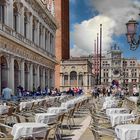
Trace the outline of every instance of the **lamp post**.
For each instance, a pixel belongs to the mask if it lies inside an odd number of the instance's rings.
[[[130,46],[130,50],[134,50],[133,51],[137,49],[140,43],[140,36],[139,36],[137,41],[136,36],[137,27],[138,23],[134,20],[133,19],[129,20],[126,24],[127,30],[126,37],[127,35],[127,42],[128,42]]]
[[[132,19],[130,20],[126,23],[127,31],[126,35],[127,37],[127,42],[128,42],[130,46],[130,50],[134,50],[133,51],[137,49],[139,47],[140,41],[140,35],[138,35],[138,39],[136,38],[137,30],[138,23],[136,22],[137,21]],[[137,104],[140,104],[140,84],[138,85],[139,87],[139,98],[137,102]]]
[[[102,24],[100,24],[100,75],[99,73],[100,77],[100,86],[101,84],[101,68],[102,62],[101,64],[102,58]]]
[[[96,39],[97,43],[97,86],[99,83],[99,57],[98,59],[99,55],[99,34],[97,32],[97,41]]]

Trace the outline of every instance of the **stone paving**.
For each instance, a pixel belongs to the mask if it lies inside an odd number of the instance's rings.
[[[78,137],[83,133],[84,133],[82,129],[85,128],[86,123],[88,125],[90,124],[85,122],[85,120],[89,120],[88,111],[87,110],[85,111],[83,113],[83,111],[77,114],[76,112],[74,119],[75,123],[75,125],[70,128],[72,129],[69,129],[66,127],[63,129],[63,133],[62,138],[64,140],[68,140],[76,138],[74,137]],[[65,119],[63,125],[64,126],[66,126],[66,123],[67,123]],[[78,132],[78,136],[76,135]]]
[[[68,128],[64,128],[63,131],[62,140],[94,140],[94,138],[92,132],[88,129],[91,119],[90,115],[89,114],[89,110],[87,108],[83,108],[83,109],[78,112],[80,113],[75,113],[74,117],[75,125],[74,127],[73,125],[70,131]],[[66,119],[64,122],[64,125],[66,125]]]

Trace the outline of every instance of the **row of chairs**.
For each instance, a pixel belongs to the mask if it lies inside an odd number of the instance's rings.
[[[27,110],[23,110],[21,111],[20,112],[19,107],[15,102],[15,105],[12,101],[6,104],[10,106],[9,109],[8,113],[5,114],[0,116],[0,140],[9,140],[13,139],[9,132],[11,132],[12,127],[14,123],[27,122],[32,122],[34,117],[35,113],[39,113],[39,112],[43,113],[47,112],[48,107],[52,106],[52,103],[51,105],[43,101],[42,103],[34,104],[33,104],[31,108]],[[61,113],[58,117],[58,118],[55,123],[51,124],[49,124],[49,128],[48,126],[46,133],[47,132],[45,137],[43,138],[36,137],[36,139],[42,139],[46,140],[51,139],[57,139],[57,137],[61,138],[61,135],[63,132],[62,124],[65,118],[67,121],[67,126],[70,130],[71,129],[71,125],[75,125],[74,118],[74,114],[75,112],[79,112],[80,107],[86,105],[88,102],[88,100],[83,100],[85,101],[80,102],[76,104],[75,104],[74,108],[72,108],[66,113]],[[27,137],[26,136],[23,136],[19,139],[23,139]],[[42,133],[39,131],[37,132],[34,133],[37,134]],[[71,97],[66,99],[71,99]],[[10,119],[9,120],[9,121],[6,120]],[[60,105],[59,103],[58,106]],[[28,138],[29,140],[29,137]]]
[[[93,100],[93,101],[89,106],[89,113],[90,111],[91,120],[89,128],[92,132],[95,140],[115,140],[113,139],[119,140],[116,135],[115,132],[115,125],[113,128],[110,121],[110,119],[106,114],[105,110],[102,110],[102,106],[103,100],[102,102],[99,98],[98,100]],[[127,108],[130,112],[130,113],[132,112],[136,114],[136,116],[135,116],[136,118],[134,122],[132,119],[131,119],[124,122],[122,122],[122,124],[131,123],[139,124],[140,122],[140,117],[136,110],[138,110],[134,107],[133,107],[129,104],[128,103],[127,99],[123,100],[120,100],[118,105],[119,109],[121,107],[123,108]]]

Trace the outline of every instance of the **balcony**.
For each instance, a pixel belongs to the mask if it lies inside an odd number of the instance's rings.
[[[41,48],[33,42],[30,40],[26,38],[22,35],[19,33],[18,33],[10,27],[0,22],[0,30],[6,34],[8,34],[5,36],[9,35],[15,38],[15,41],[17,38],[17,42],[20,41],[26,45],[27,45],[32,48],[33,48],[44,55],[47,56],[52,59],[56,59],[55,55],[52,54],[48,52],[48,51]]]

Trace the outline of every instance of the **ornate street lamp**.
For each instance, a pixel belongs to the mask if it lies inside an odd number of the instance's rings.
[[[129,20],[127,24],[126,22],[127,30],[127,34],[126,32],[127,40],[127,41],[130,45],[130,49],[134,51],[135,50],[137,49],[140,43],[140,35],[137,41],[136,36],[137,26],[138,24],[135,20],[131,19],[133,20]]]
[[[126,33],[128,43],[130,44],[130,49],[134,51],[135,50],[139,47],[140,41],[140,36],[139,34],[138,39],[137,41],[136,36],[137,26],[138,24],[135,20],[131,19],[133,20],[129,20],[127,24],[126,22],[127,30],[127,35]],[[138,105],[139,103],[139,107],[138,107],[140,110],[140,90],[139,93],[139,97],[137,103]],[[139,85],[139,91],[140,89],[140,83]]]

